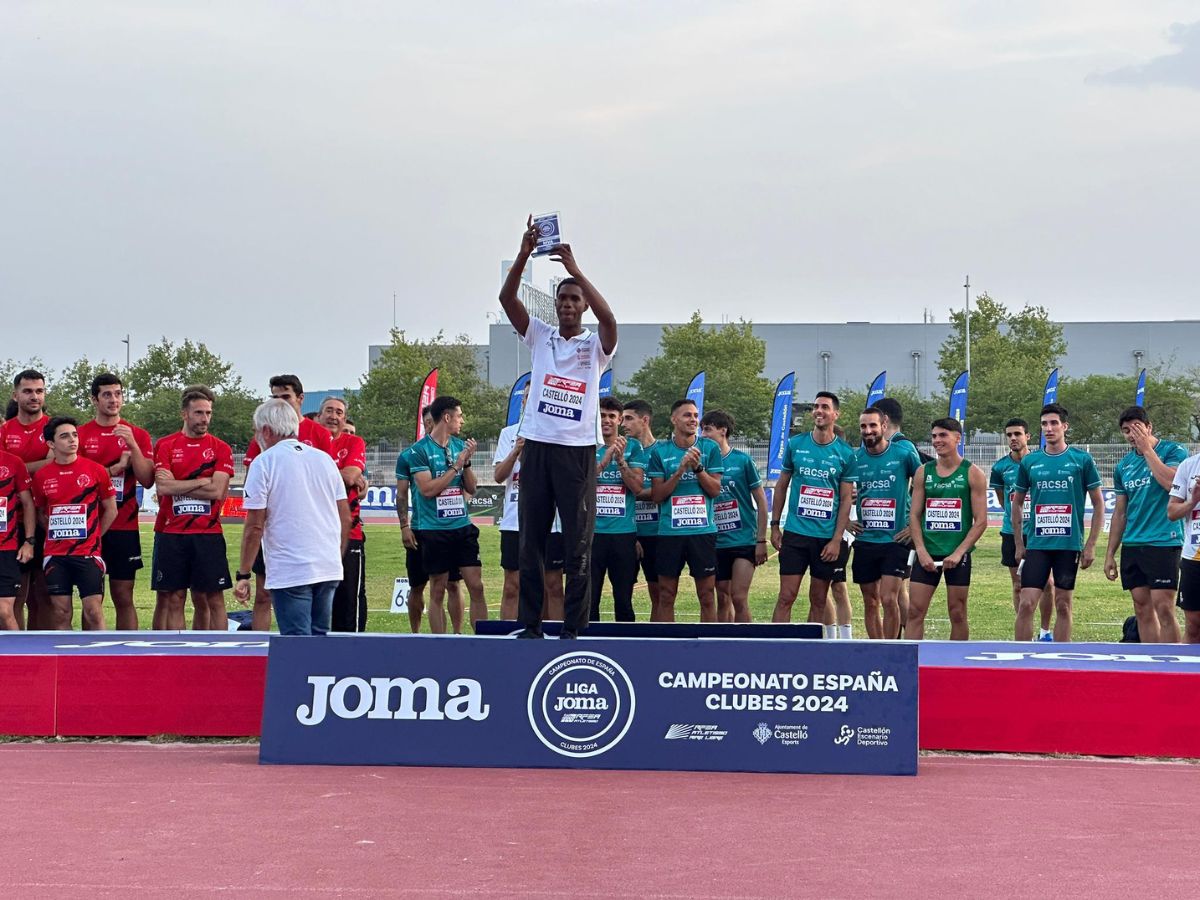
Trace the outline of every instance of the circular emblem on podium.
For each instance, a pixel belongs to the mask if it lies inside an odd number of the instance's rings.
[[[635,710],[635,694],[631,680],[621,666],[609,657],[594,652],[578,651],[559,656],[545,665],[533,679],[528,696],[528,717],[534,733],[546,747],[558,754],[574,758],[585,758],[602,754],[619,743],[631,727]]]

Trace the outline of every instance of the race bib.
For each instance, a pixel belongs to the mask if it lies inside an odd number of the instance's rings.
[[[119,475],[111,476],[111,480],[116,493],[116,502],[119,504],[124,500],[124,494],[125,474]]]
[[[834,489],[807,485],[801,485],[798,495],[797,508],[797,513],[800,517],[827,520],[833,519],[835,495]]]
[[[658,504],[652,501],[644,500],[638,500],[635,504],[635,521],[639,523],[653,523],[658,521],[659,515],[659,508]]]
[[[672,496],[671,501],[671,529],[700,528],[707,527],[709,523],[707,503],[703,496],[691,495],[693,496]]]
[[[1189,524],[1188,543],[1193,554],[1200,550],[1200,507],[1193,510],[1190,516]]]
[[[517,503],[519,499],[519,481],[520,477],[519,470],[512,472],[511,483],[507,496],[507,502],[511,504]]]
[[[465,517],[466,511],[462,490],[458,487],[450,487],[441,492],[436,498],[437,519],[449,519]]]
[[[895,498],[863,498],[860,507],[860,520],[865,530],[894,530],[896,523],[896,508],[897,504]]]
[[[86,538],[88,533],[87,524],[87,510],[84,504],[65,504],[52,506],[49,512],[47,538],[53,541],[76,540],[82,540]]]
[[[1026,494],[1022,507],[1022,521],[1026,521],[1030,518],[1031,510],[1031,498]]]
[[[1048,537],[1071,537],[1073,525],[1072,506],[1068,504],[1038,504],[1034,511],[1034,535]]]
[[[623,518],[626,513],[626,492],[623,485],[599,484],[597,488],[596,499],[596,517],[604,517]]]
[[[0,496],[0,533],[6,533],[8,529],[8,499]]]
[[[211,501],[194,498],[187,496],[172,497],[172,509],[175,516],[206,516],[211,515],[212,509]]]
[[[717,500],[714,504],[714,517],[718,532],[736,531],[740,526],[740,510],[736,499],[730,498],[723,500]]]
[[[557,375],[547,374],[540,388],[538,403],[536,408],[539,413],[557,418],[578,421],[582,420],[586,388],[586,382],[565,378]]]
[[[926,498],[924,525],[926,531],[961,531],[963,523],[962,506],[962,498]]]

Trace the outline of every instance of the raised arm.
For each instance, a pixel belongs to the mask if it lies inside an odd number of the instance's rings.
[[[536,232],[530,215],[521,242],[520,248],[500,292],[499,299],[509,321],[520,336],[524,337],[529,325],[529,314],[518,298],[518,291],[523,271],[536,245]]]

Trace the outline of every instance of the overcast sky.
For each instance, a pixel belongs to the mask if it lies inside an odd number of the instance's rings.
[[[397,292],[399,325],[418,337],[463,331],[481,341],[496,300],[501,259],[515,253],[526,213],[557,210],[581,265],[625,321],[680,320],[697,308],[708,319],[919,321],[929,307],[940,322],[962,298],[962,277],[1010,304],[1041,303],[1062,320],[1195,317],[1196,222],[1200,217],[1200,3],[1094,0],[947,2],[743,0],[400,3],[4,1],[0,3],[0,248],[5,356],[39,355],[54,367],[85,354],[124,363],[123,335],[131,332],[135,354],[159,337],[203,339],[260,389],[274,371],[297,371],[310,389],[357,385],[371,343],[385,343]],[[533,275],[541,286],[560,268],[540,260]]]

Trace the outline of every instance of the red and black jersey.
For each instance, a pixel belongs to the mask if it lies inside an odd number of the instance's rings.
[[[332,441],[332,454],[339,470],[349,467],[356,467],[363,471],[366,471],[366,443],[361,437],[344,432]],[[348,537],[353,540],[360,540],[364,538],[360,507],[360,498],[358,490],[351,486],[347,486],[347,498],[351,516],[351,529]]]
[[[103,426],[93,420],[78,426],[79,455],[100,464],[107,469],[117,462],[127,449],[125,440],[112,434],[115,426]],[[137,481],[131,464],[121,475],[110,475],[116,494],[118,514],[109,530],[115,531],[136,531],[138,527]],[[130,428],[139,448],[146,457],[152,457],[152,441],[148,432],[122,419],[118,422]]]
[[[0,427],[0,449],[17,456],[26,463],[37,462],[46,459],[50,453],[43,432],[50,419],[44,413],[39,419],[29,425],[22,425],[17,417],[6,421]]]
[[[0,450],[0,551],[13,551],[18,549],[18,527],[22,519],[23,507],[21,497],[22,492],[31,490],[32,481],[22,460],[13,454]]]
[[[209,478],[220,472],[232,476],[234,472],[232,452],[228,444],[210,434],[192,439],[181,431],[159,439],[155,447],[154,454],[155,469],[163,471],[175,480],[184,481],[199,478]],[[182,534],[205,534],[222,532],[220,520],[222,502],[185,496],[174,497],[160,492],[158,496],[159,509],[155,524],[155,532]]]
[[[33,495],[35,503],[44,513],[48,520],[44,556],[99,556],[101,552],[100,522],[102,501],[116,496],[110,477],[104,466],[78,456],[72,464],[63,465],[51,460],[33,475]]]
[[[329,430],[315,421],[301,417],[298,432],[298,438],[299,442],[324,451],[332,457],[333,453],[332,440]],[[244,465],[248,467],[253,460],[262,453],[262,449],[255,438],[248,447],[243,460]]]

